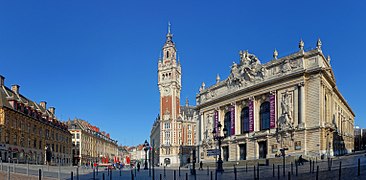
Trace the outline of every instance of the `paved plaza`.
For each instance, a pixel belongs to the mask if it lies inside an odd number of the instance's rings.
[[[338,179],[339,175],[339,165],[342,161],[341,179],[366,179],[366,156],[363,154],[355,155],[333,158],[331,172],[328,168],[328,160],[316,161],[315,167],[310,169],[310,163],[306,162],[302,165],[298,167],[298,174],[296,177],[296,169],[294,163],[291,174],[291,165],[287,164],[285,169],[286,177],[283,176],[283,170],[282,166],[275,165],[274,177],[273,174],[273,165],[259,167],[259,179],[289,179],[288,175],[290,174],[292,179],[316,179],[317,166],[319,166],[319,179]],[[10,174],[10,179],[38,179],[38,175],[40,168],[43,175],[42,179],[47,180],[56,179],[71,180],[71,171],[74,175],[74,180],[77,180],[77,170],[79,175],[79,180],[88,180],[93,179],[93,169],[80,167],[79,168],[70,166],[64,167],[51,166],[33,165],[29,165],[29,169],[27,164],[13,164],[3,163],[1,167],[0,175],[0,180],[8,180],[8,174]],[[187,168],[181,168],[179,173],[179,168],[165,168],[165,174],[163,168],[157,167],[159,168],[155,168],[155,180],[164,179],[170,180],[173,179],[175,174],[176,179],[183,180],[188,179],[192,180],[196,179],[201,180],[213,180],[217,179],[228,180],[235,179],[234,167],[226,168],[224,173],[219,173],[216,175],[213,167],[209,168],[206,167],[202,170],[197,170],[196,176],[190,174],[190,170]],[[135,169],[112,170],[112,179],[106,170],[99,168],[98,173],[95,170],[95,179],[103,180],[103,173],[106,180],[115,179],[132,179],[131,174],[133,174],[133,179],[138,180],[147,180],[152,179],[153,172],[148,170],[140,170],[139,172]],[[241,166],[236,168],[236,175],[237,179],[253,179],[258,176],[258,171],[252,166]],[[358,159],[360,159],[360,176],[358,176]]]

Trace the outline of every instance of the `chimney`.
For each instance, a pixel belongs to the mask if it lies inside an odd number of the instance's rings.
[[[47,102],[45,101],[41,101],[40,104],[40,106],[44,108],[45,110],[46,108],[46,106]]]
[[[20,86],[16,84],[14,85],[12,85],[12,91],[16,93],[17,94],[19,94],[19,90]]]
[[[1,75],[0,76],[0,85],[1,87],[4,86],[4,80],[6,78]]]
[[[55,115],[55,107],[49,107],[49,109],[48,110],[52,113],[50,114]]]

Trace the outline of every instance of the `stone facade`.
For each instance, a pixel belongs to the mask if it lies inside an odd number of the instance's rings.
[[[47,153],[51,164],[70,165],[71,163],[71,135],[68,131],[66,125],[58,120],[55,115],[55,107],[46,108],[46,102],[42,102],[38,104],[22,95],[20,93],[18,85],[13,85],[11,89],[4,85],[4,77],[0,75],[0,156],[1,160],[7,162],[9,161],[23,163],[27,162],[37,164],[46,164],[46,151]]]
[[[321,157],[346,154],[353,150],[353,128],[355,115],[337,88],[335,78],[330,63],[330,58],[325,57],[321,49],[321,41],[318,40],[316,48],[308,51],[303,51],[304,43],[300,40],[298,52],[278,59],[278,51],[274,52],[273,59],[262,65],[258,58],[247,51],[241,51],[239,63],[233,63],[229,77],[221,82],[218,75],[216,84],[208,88],[203,84],[196,98],[199,125],[198,132],[199,159],[203,161],[214,161],[214,156],[207,156],[207,149],[216,149],[217,145],[213,138],[212,131],[219,122],[227,127],[229,135],[224,139],[221,152],[225,161],[233,161],[275,157],[279,154],[281,148],[288,148],[285,154]]]
[[[67,121],[68,129],[72,135],[73,153],[73,164],[76,165],[90,164],[95,162],[98,163],[107,163],[102,161],[108,160],[108,162],[113,163],[116,158],[118,159],[118,148],[117,141],[110,138],[110,135],[104,132],[100,132],[99,128],[90,124],[84,120],[77,119]]]
[[[158,85],[160,93],[160,114],[155,121],[151,131],[150,139],[150,143],[153,147],[154,158],[155,164],[172,166],[183,165],[190,159],[191,150],[194,149],[196,129],[196,122],[194,117],[196,116],[193,106],[189,106],[187,101],[185,106],[180,106],[181,76],[181,67],[179,59],[177,63],[177,54],[175,45],[172,39],[173,36],[170,31],[170,27],[166,37],[166,41],[162,49],[163,57],[158,60]]]

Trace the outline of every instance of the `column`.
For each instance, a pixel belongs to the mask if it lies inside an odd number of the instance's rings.
[[[305,96],[304,87],[304,83],[300,83],[299,85],[298,83],[298,113],[299,111],[298,116],[298,125],[300,128],[304,128],[305,124],[304,120],[305,114]]]

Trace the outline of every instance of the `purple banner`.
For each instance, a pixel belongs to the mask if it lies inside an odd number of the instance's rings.
[[[249,100],[249,132],[253,132],[254,130],[254,115],[253,110],[254,112],[253,101],[251,100]]]
[[[218,111],[214,111],[214,126],[216,133],[216,137],[218,135],[218,131],[217,127],[219,120],[218,115]]]
[[[235,106],[231,106],[230,108],[231,116],[231,128],[230,126],[231,130],[231,134],[229,135],[235,135]]]
[[[275,113],[276,115],[275,110],[276,110],[275,107],[276,109],[275,104],[276,104],[275,101],[276,97],[275,99],[275,95],[270,95],[270,126],[271,130],[273,128],[275,128],[275,120],[276,116]]]

